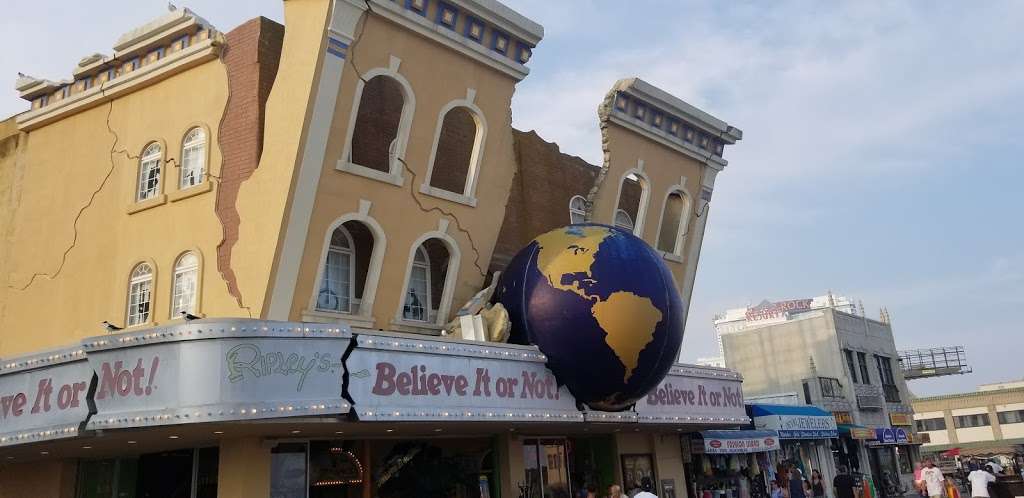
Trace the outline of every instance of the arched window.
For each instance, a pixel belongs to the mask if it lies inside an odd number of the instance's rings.
[[[575,195],[570,200],[569,206],[570,222],[571,224],[584,223],[586,215],[586,200],[583,196]]]
[[[405,104],[405,100],[401,84],[391,77],[379,75],[373,77],[365,83],[361,95],[351,142],[349,161],[360,166],[386,173],[391,173],[392,156],[397,154],[396,145]]]
[[[142,152],[140,161],[136,201],[143,201],[157,196],[160,192],[160,186],[162,159],[162,151],[161,146],[157,143],[151,143]]]
[[[614,226],[618,227],[630,232],[633,232],[634,226],[633,220],[628,213],[621,209],[617,209],[615,215]]]
[[[172,288],[172,301],[170,318],[180,318],[182,312],[193,314],[196,312],[198,289],[199,258],[192,252],[186,252],[179,257],[175,264]]]
[[[620,219],[629,219],[630,231],[639,236],[641,234],[643,221],[645,217],[649,186],[647,179],[634,171],[623,177],[620,188],[614,223],[625,228],[624,224],[620,224]],[[620,211],[626,214],[626,218],[622,218],[619,213]]]
[[[668,195],[665,202],[659,234],[657,248],[664,252],[680,255],[683,249],[683,241],[685,237],[687,224],[689,216],[689,201],[686,195],[678,191],[674,191]]]
[[[150,318],[151,306],[153,271],[149,264],[143,263],[139,263],[132,271],[130,276],[128,292],[126,320],[126,326],[130,327],[144,324],[148,322]]]
[[[180,180],[179,189],[185,189],[198,184],[204,180],[206,161],[206,135],[204,130],[200,127],[195,127],[188,131],[183,141],[182,148],[182,160],[180,172]]]
[[[413,321],[436,322],[442,296],[445,290],[450,254],[444,243],[438,239],[428,239],[416,249],[409,273],[409,278],[404,295],[402,315],[403,319]]]
[[[469,195],[470,185],[475,172],[473,171],[480,140],[480,127],[476,116],[468,107],[456,106],[446,112],[439,129],[434,158],[430,174],[430,186],[439,189],[463,195]]]
[[[371,266],[376,244],[374,232],[364,222],[349,220],[337,226],[331,234],[324,258],[320,274],[320,279],[315,298],[315,310],[328,312],[359,314],[363,303]]]

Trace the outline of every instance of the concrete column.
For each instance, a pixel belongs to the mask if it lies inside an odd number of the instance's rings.
[[[993,433],[994,440],[998,441],[1003,439],[1003,435],[1001,430],[1001,426],[998,420],[998,417],[995,405],[990,403],[987,407],[989,418]]]
[[[77,473],[77,461],[69,459],[17,464],[0,465],[0,498],[22,498],[26,497],[43,498],[74,498]]]
[[[957,435],[953,417],[950,410],[944,410],[943,412],[946,425],[947,432],[949,439],[949,444],[958,444],[959,442]]]
[[[501,497],[506,498],[517,498],[520,492],[518,485],[525,482],[525,467],[522,440],[516,436],[502,435],[499,439],[499,468],[495,470],[499,472],[501,487]]]
[[[651,434],[651,445],[654,451],[655,471],[657,482],[653,483],[656,488],[655,494],[662,496],[661,480],[670,479],[674,481],[675,493],[677,498],[683,497],[686,489],[683,463],[678,434]]]
[[[261,497],[270,496],[271,448],[262,444],[261,438],[251,437],[225,440],[221,442],[219,449],[218,498],[238,498]]]

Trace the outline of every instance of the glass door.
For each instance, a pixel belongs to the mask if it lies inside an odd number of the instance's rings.
[[[550,439],[526,439],[523,443],[525,475],[525,481],[520,486],[526,498],[570,498],[572,492],[570,482],[568,463],[566,440],[562,438],[552,438]]]

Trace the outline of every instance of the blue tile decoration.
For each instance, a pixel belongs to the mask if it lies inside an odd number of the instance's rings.
[[[617,92],[614,101],[614,111],[623,117],[635,119],[639,125],[650,130],[658,130],[665,133],[672,139],[711,152],[719,157],[723,156],[726,142],[713,134],[707,133],[686,122],[685,118],[671,114],[636,96],[621,92]]]
[[[438,2],[437,12],[435,20],[436,23],[452,30],[455,30],[459,12],[457,7],[443,2]]]
[[[682,128],[680,122],[677,120],[669,118],[669,126],[668,130],[671,135],[681,138],[681,130]]]
[[[405,4],[406,8],[420,15],[425,17],[427,13],[428,0],[406,0]]]
[[[639,120],[646,122],[647,114],[647,105],[638,100],[634,100],[634,111],[633,116]]]
[[[491,45],[491,49],[504,55],[507,55],[510,41],[509,36],[504,33],[492,28],[493,35]]]
[[[342,59],[345,59],[347,55],[348,45],[340,40],[328,36],[328,41],[326,49],[327,53],[338,57]]]
[[[619,93],[616,96],[615,105],[616,109],[622,112],[626,112],[628,105],[628,98],[625,94]]]
[[[651,125],[658,129],[662,129],[664,124],[664,114],[660,111],[655,110],[651,113],[652,115]]]
[[[515,57],[516,61],[522,64],[526,64],[532,56],[532,51],[530,47],[526,44],[521,42],[517,42],[516,47],[516,52]]]
[[[483,43],[485,24],[480,19],[467,15],[466,18],[464,32],[464,36],[479,43]]]

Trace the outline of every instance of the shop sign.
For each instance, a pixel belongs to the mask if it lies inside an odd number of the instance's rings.
[[[348,392],[355,403],[359,420],[375,420],[436,421],[440,420],[547,421],[582,421],[584,415],[577,409],[575,400],[564,386],[559,387],[554,376],[545,366],[545,357],[534,347],[474,342],[438,341],[405,337],[361,334],[357,339],[359,344],[346,361],[348,372]]]
[[[907,432],[901,428],[877,428],[875,431],[875,443],[884,445],[903,444],[909,444],[909,440]]]
[[[635,408],[639,422],[654,423],[711,423],[735,425],[749,422],[743,402],[740,377],[735,373],[724,369],[695,367],[682,365],[674,365],[664,380],[646,396],[637,402]]]
[[[347,413],[349,406],[342,397],[343,371],[342,359],[350,341],[347,329],[309,324],[283,323],[278,328],[256,327],[258,323],[239,319],[238,323],[226,322],[185,324],[125,334],[87,339],[84,343],[89,362],[97,376],[95,403],[98,413],[87,423],[90,429],[129,427]]]
[[[874,429],[866,428],[855,427],[850,429],[850,435],[852,439],[861,440],[871,440],[876,438],[876,433]]]
[[[89,405],[87,397],[93,373],[81,348],[75,347],[14,358],[6,358],[0,365],[0,446],[29,443],[77,436],[80,424],[89,416]]]
[[[848,425],[853,424],[853,420],[852,416],[850,412],[840,411],[833,411],[832,414],[837,424],[844,424]]]
[[[913,426],[913,421],[911,415],[906,413],[890,413],[889,415],[891,424],[894,426]]]
[[[737,454],[761,452],[779,450],[780,448],[779,438],[772,436],[753,436],[749,437],[731,437],[727,438],[709,437],[705,437],[703,446],[704,452],[708,454]]]
[[[813,299],[787,300],[773,303],[766,301],[755,307],[749,308],[746,312],[745,317],[747,321],[754,321],[780,317],[794,311],[805,311],[810,309]]]
[[[781,439],[801,439],[834,438],[838,437],[838,428],[833,416],[789,415],[754,416],[755,428],[777,430]]]

